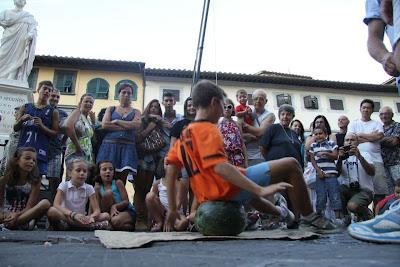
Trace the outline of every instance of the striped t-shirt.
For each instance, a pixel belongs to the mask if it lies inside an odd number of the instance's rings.
[[[310,151],[314,156],[315,160],[317,164],[325,174],[333,174],[338,175],[338,172],[336,166],[335,161],[326,157],[321,157],[319,156],[320,152],[332,152],[337,149],[337,147],[336,143],[332,141],[325,140],[322,142],[316,142],[311,144]]]

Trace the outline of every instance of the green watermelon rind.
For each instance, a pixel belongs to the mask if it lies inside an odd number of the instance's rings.
[[[244,229],[246,225],[246,215],[244,209],[242,205],[236,202],[213,201],[209,201],[201,204],[196,211],[195,222],[196,229],[201,233],[206,236],[235,236],[240,234]]]

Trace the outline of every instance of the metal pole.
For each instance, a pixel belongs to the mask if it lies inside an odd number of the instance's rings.
[[[204,2],[202,16],[199,35],[197,50],[196,56],[193,73],[193,77],[191,89],[192,92],[192,89],[199,79],[200,75],[200,71],[202,56],[203,49],[204,45],[204,41],[207,23],[208,15],[210,0],[204,0]]]

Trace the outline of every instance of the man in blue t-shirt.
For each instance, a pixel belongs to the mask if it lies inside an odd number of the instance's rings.
[[[58,123],[52,123],[54,122],[58,122],[59,114],[57,110],[53,108],[48,104],[48,100],[53,89],[53,85],[51,81],[43,81],[39,83],[37,93],[38,91],[38,100],[34,103],[28,103],[22,106],[21,107],[15,124],[14,125],[14,131],[21,131],[17,148],[24,147],[32,147],[36,149],[37,155],[37,164],[39,171],[39,173],[42,177],[47,175],[47,166],[49,143],[50,139],[56,137],[58,132]]]

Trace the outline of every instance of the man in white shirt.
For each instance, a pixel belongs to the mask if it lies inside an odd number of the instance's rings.
[[[380,140],[384,137],[382,124],[380,122],[370,119],[374,109],[374,102],[369,99],[362,100],[360,105],[361,119],[350,122],[348,126],[348,133],[352,133],[357,135],[358,143],[359,143],[358,148],[361,152],[368,152],[371,156],[375,169],[375,174],[373,178],[374,196],[374,206],[388,194],[388,186],[385,177],[385,172],[381,153]]]
[[[337,162],[338,172],[341,174],[338,179],[340,184],[342,203],[344,211],[344,214],[347,214],[347,210],[357,215],[360,220],[367,220],[372,218],[372,214],[368,211],[368,205],[373,201],[373,191],[374,189],[373,178],[375,171],[371,155],[367,152],[362,152],[357,148],[358,142],[357,135],[348,132],[345,137],[344,147],[339,148],[339,158]],[[348,145],[350,149],[345,150]]]

